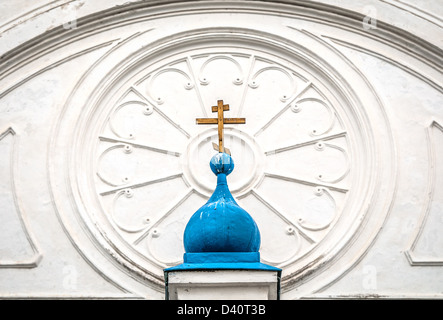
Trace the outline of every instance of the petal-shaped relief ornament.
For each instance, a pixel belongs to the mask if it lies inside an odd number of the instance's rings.
[[[172,173],[177,173],[180,169],[180,163],[179,156],[174,153],[169,153],[164,150],[153,149],[147,146],[136,144],[125,144],[119,143],[113,144],[112,140],[106,144],[108,146],[99,156],[97,163],[97,175],[102,182],[111,187],[124,187],[136,185],[168,176]],[[103,186],[102,193],[114,189]],[[158,167],[157,163],[162,163],[162,167]]]
[[[240,199],[240,206],[250,213],[254,220],[255,220],[260,231],[261,239],[261,243],[260,252],[262,260],[266,263],[277,265],[282,265],[288,263],[296,258],[305,244],[306,240],[302,239],[299,233],[290,221],[289,221],[271,204],[261,195],[257,191],[253,191]]]
[[[322,140],[313,140],[308,142],[297,144],[284,148],[280,148],[275,150],[271,150],[266,152],[268,163],[268,172],[277,175],[291,177],[313,182],[317,181],[327,183],[334,183],[343,182],[348,175],[350,170],[350,166],[349,157],[346,150],[342,147],[331,143],[327,143]]]
[[[230,75],[228,75],[232,77],[232,84],[239,85],[243,84],[243,80],[244,76],[243,71],[241,65],[237,59],[232,56],[228,55],[216,55],[208,58],[202,65],[200,69],[199,76],[199,80],[202,85],[210,85],[211,81],[215,81],[225,76],[230,73],[227,64],[220,64],[220,59],[228,62],[234,67],[232,71],[233,77]],[[214,61],[219,62],[214,64],[215,65],[214,70],[209,70]],[[224,72],[220,74],[219,72],[222,67]],[[210,76],[215,76],[215,78],[211,80]],[[225,83],[226,85],[226,79],[222,79]]]
[[[164,150],[171,152],[177,152],[182,149],[188,138],[189,134],[183,130],[157,107],[152,104],[141,101],[126,101],[116,106],[111,114],[109,118],[108,126],[113,135],[117,138],[125,140],[133,140],[140,144],[144,144],[149,147]],[[170,134],[162,136],[161,132],[166,129]]]
[[[182,261],[184,251],[183,242],[183,234],[186,226],[191,216],[198,208],[199,204],[204,203],[206,199],[191,189],[187,189],[180,193],[176,200],[170,202],[168,210],[164,212],[163,216],[139,237],[134,242],[138,250],[144,253],[158,263],[164,266],[174,265]]]
[[[277,63],[271,59],[237,52],[189,55],[180,57],[141,75],[121,96],[110,115],[101,135],[97,173],[100,178],[100,196],[114,226],[127,242],[151,262],[161,267],[180,263],[183,252],[182,235],[188,219],[210,194],[215,186],[215,180],[207,165],[213,151],[211,143],[216,142],[217,130],[195,125],[195,119],[201,116],[212,117],[207,107],[221,98],[231,97],[228,117],[246,117],[246,124],[239,128],[225,125],[225,145],[232,150],[237,167],[234,174],[229,177],[230,190],[241,206],[251,214],[258,225],[262,238],[261,254],[264,262],[281,266],[294,263],[318,245],[330,230],[339,216],[349,188],[350,160],[347,132],[333,104],[305,74],[287,67],[287,63]]]
[[[337,211],[337,205],[333,197],[327,188],[321,187],[317,187],[315,190],[315,196],[305,200],[303,209],[298,220],[299,224],[304,228],[309,230],[316,231],[323,230],[330,226],[333,221],[336,217]]]

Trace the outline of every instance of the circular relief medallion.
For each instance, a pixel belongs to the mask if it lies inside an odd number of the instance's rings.
[[[225,125],[225,146],[230,149],[237,168],[228,179],[231,192],[258,223],[263,239],[261,254],[263,261],[283,267],[307,253],[327,235],[340,216],[352,183],[352,147],[348,136],[352,133],[346,123],[353,120],[341,114],[339,102],[321,88],[313,77],[294,63],[268,54],[258,54],[245,49],[217,48],[179,54],[164,61],[154,61],[119,89],[110,108],[102,115],[103,125],[95,138],[98,142],[95,150],[96,172],[90,172],[104,214],[116,232],[136,251],[161,268],[179,263],[183,255],[182,235],[189,217],[208,199],[215,187],[216,179],[209,169],[208,163],[215,151],[212,144],[218,143],[217,128],[196,125],[196,117],[215,117],[210,108],[221,98],[231,106],[224,117],[246,117],[246,125]]]
[[[211,109],[220,99],[230,106],[224,117],[246,117],[246,124],[225,125],[225,146],[230,149],[236,168],[228,178],[230,190],[238,202],[256,221],[262,237],[261,252],[262,262],[283,268],[283,286],[289,286],[303,271],[312,270],[332,259],[349,243],[373,208],[368,204],[376,191],[378,175],[376,137],[371,122],[375,112],[368,114],[360,97],[369,97],[374,111],[376,99],[370,90],[361,86],[359,94],[339,75],[338,68],[354,69],[331,52],[329,63],[338,65],[333,70],[329,64],[309,58],[303,51],[262,37],[249,37],[231,32],[229,43],[223,35],[213,35],[206,41],[183,40],[179,45],[160,45],[168,50],[152,49],[131,57],[93,89],[85,107],[87,111],[76,126],[73,153],[78,165],[69,167],[73,179],[74,199],[93,234],[103,246],[113,251],[113,258],[146,276],[162,280],[163,268],[181,263],[183,252],[183,231],[191,215],[207,201],[215,187],[216,180],[208,165],[214,152],[213,143],[218,143],[216,126],[196,125],[196,118],[216,118]],[[354,84],[366,82],[353,78]]]

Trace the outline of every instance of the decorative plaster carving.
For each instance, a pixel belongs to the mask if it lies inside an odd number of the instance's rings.
[[[0,223],[2,227],[1,237],[0,258],[0,268],[33,268],[37,267],[42,257],[30,231],[26,218],[20,206],[20,200],[17,194],[15,185],[16,181],[15,179],[17,158],[16,143],[17,138],[16,131],[11,127],[0,133],[0,176],[2,177],[0,183],[1,198],[0,215]]]
[[[254,137],[246,131],[227,128],[225,136],[235,154],[236,163],[244,170],[230,181],[232,192],[243,200],[252,195],[260,199],[249,212],[261,211],[260,202],[279,217],[285,216],[263,199],[274,195],[260,196],[260,181],[266,179],[265,172],[273,169],[266,163],[272,163],[284,168],[285,175],[290,174],[298,178],[289,181],[306,186],[305,180],[299,176],[301,170],[294,170],[294,166],[283,164],[295,162],[290,159],[300,159],[294,163],[310,174],[310,181],[317,186],[315,200],[324,195],[333,203],[335,213],[335,198],[326,188],[325,184],[334,185],[344,179],[351,169],[347,152],[347,143],[341,143],[344,147],[334,145],[335,139],[346,139],[346,131],[339,134],[329,134],[336,123],[337,115],[328,102],[318,97],[318,90],[314,84],[297,75],[296,71],[281,67],[269,57],[265,58],[239,51],[230,53],[207,54],[208,48],[176,59],[137,80],[117,99],[118,103],[109,116],[109,128],[116,137],[104,137],[104,131],[98,138],[108,146],[99,155],[97,174],[102,182],[111,187],[117,187],[114,201],[104,208],[120,231],[121,236],[130,242],[135,233],[139,233],[134,244],[137,251],[165,267],[180,261],[182,250],[174,251],[174,258],[163,255],[166,260],[162,260],[153,255],[149,245],[140,242],[151,233],[150,242],[165,236],[165,232],[150,233],[162,229],[162,214],[153,220],[150,212],[157,210],[157,201],[140,201],[140,205],[130,205],[132,211],[126,210],[126,221],[132,221],[131,216],[139,217],[137,227],[128,228],[115,219],[115,207],[121,196],[136,202],[132,189],[121,189],[135,179],[139,180],[136,184],[137,188],[154,185],[163,192],[180,193],[180,189],[173,189],[169,177],[179,177],[185,180],[181,184],[186,194],[170,209],[164,212],[165,216],[174,215],[174,210],[181,210],[179,204],[187,200],[191,193],[199,193],[207,200],[213,189],[213,179],[204,170],[215,134],[214,130],[199,131],[196,135],[185,135],[190,141],[185,140],[173,146],[179,152],[146,146],[152,140],[157,146],[168,145],[169,141],[164,139],[165,133],[173,137],[179,132],[191,132],[195,114],[182,112],[181,118],[173,116],[182,105],[169,102],[152,93],[152,88],[157,78],[167,73],[172,73],[169,82],[170,97],[177,95],[186,104],[181,78],[185,79],[184,89],[194,91],[194,101],[200,101],[202,110],[210,101],[199,99],[206,96],[203,88],[196,89],[192,83],[192,75],[200,74],[199,86],[212,86],[210,79],[217,79],[219,91],[234,89],[230,85],[241,86],[242,105],[232,103],[234,109],[248,110],[252,116],[267,123],[256,131],[258,121],[251,120],[249,133],[257,132]],[[257,102],[254,97],[255,92],[248,91],[248,87],[255,89],[259,87],[259,79],[266,75],[261,86],[277,82],[279,87],[285,88],[287,79],[290,93],[275,96],[266,94],[277,107],[279,103],[283,103],[283,111],[288,110],[291,104],[299,106],[298,118],[306,113],[314,122],[314,127],[294,129],[290,135],[304,138],[299,143],[263,153],[260,147],[263,137],[269,138],[268,130],[284,122],[291,126],[293,121],[299,121],[292,113],[280,111],[275,115],[262,112],[270,107],[258,101],[267,99],[260,93]],[[295,228],[287,232],[288,222],[291,229],[294,224],[304,229],[304,234],[326,229],[331,223],[330,219],[312,223],[305,211],[305,218],[294,222],[285,221],[279,231],[284,237],[276,243],[281,247],[288,234],[298,237],[300,232]],[[176,156],[183,171],[178,173],[176,166],[168,172],[169,161],[167,156],[161,163],[165,175],[156,179],[144,178],[152,168],[158,171],[152,152]],[[305,253],[309,246],[305,245],[304,250],[300,250],[301,244],[299,239],[296,245],[288,243],[285,248],[294,246],[294,252],[288,260],[287,251],[279,259],[276,250],[262,250],[263,261],[269,261],[268,254],[273,256],[273,263],[284,266]],[[219,78],[225,66],[216,64],[222,60],[231,62],[241,74],[231,82],[226,78],[224,83]],[[155,119],[150,122],[141,116],[148,107],[153,118],[157,113],[175,128],[171,128]],[[270,214],[261,220],[262,228],[274,222]],[[182,238],[176,237],[176,244],[164,243],[168,247],[181,247]],[[139,216],[138,212],[145,210],[150,217],[150,225],[146,224],[147,216]],[[297,201],[314,203],[313,199],[304,199],[301,192]],[[152,189],[147,196],[153,198],[161,196]],[[325,129],[316,128],[315,122],[326,123]],[[146,97],[141,93],[146,81],[148,89]],[[155,101],[159,106],[151,107],[144,101]],[[270,137],[278,144],[279,136],[272,133]],[[342,163],[340,170],[330,164],[335,162]],[[116,178],[105,178],[104,170]],[[242,85],[244,77],[251,79],[248,84]],[[250,67],[251,61],[258,64],[258,68]],[[242,69],[249,70],[249,75],[242,75]],[[163,183],[170,185],[170,190],[161,187]],[[295,82],[302,83],[297,93]],[[319,235],[308,238],[316,238],[315,244],[320,241]],[[197,65],[201,66],[198,70],[188,68]],[[264,168],[258,168],[258,163],[264,163]],[[144,154],[139,148],[151,151]],[[99,194],[110,195],[110,190]],[[295,149],[301,153],[293,155]],[[279,158],[268,161],[268,157]],[[128,129],[119,131],[116,127]],[[285,137],[288,142],[294,138]],[[310,136],[319,137],[314,141]],[[177,230],[169,232],[181,234]],[[131,173],[126,172],[128,168],[132,169]],[[281,179],[275,174],[274,179]],[[105,188],[100,182],[100,189]],[[339,151],[338,156],[333,150]],[[180,75],[175,79],[174,74]],[[319,167],[324,171],[318,172]]]
[[[230,28],[230,42],[225,42],[225,30],[195,30],[178,40],[161,39],[157,47],[140,52],[113,71],[117,78],[103,80],[85,103],[85,109],[93,111],[86,121],[79,122],[74,143],[74,158],[81,155],[80,167],[68,165],[75,184],[83,185],[73,199],[79,205],[82,219],[91,220],[92,233],[104,239],[98,242],[110,248],[118,248],[123,254],[114,255],[120,263],[142,270],[161,281],[163,267],[179,263],[183,251],[181,237],[186,221],[195,210],[195,203],[203,203],[212,190],[211,177],[199,170],[212,151],[209,145],[216,131],[195,128],[194,121],[214,99],[214,86],[232,106],[232,113],[248,118],[248,122],[242,130],[227,128],[225,136],[237,162],[239,175],[230,180],[231,191],[261,225],[264,240],[261,252],[264,261],[284,268],[283,289],[288,291],[305,261],[310,261],[330,250],[331,243],[322,243],[322,238],[337,239],[336,250],[344,248],[360,226],[358,215],[372,215],[375,206],[364,211],[355,207],[366,206],[350,194],[371,185],[369,193],[375,192],[376,182],[360,181],[354,175],[358,166],[377,171],[375,156],[380,153],[368,149],[376,146],[370,122],[354,116],[365,109],[356,96],[362,95],[337,79],[332,79],[322,71],[323,66],[306,55],[300,47],[281,42],[266,33]],[[275,200],[275,191],[294,184],[299,204],[290,209],[284,204],[292,195],[283,193]],[[162,195],[155,191],[169,192],[171,201],[166,205],[154,200]],[[233,73],[220,78],[220,71],[231,63]],[[171,49],[177,54],[162,56],[163,46]],[[376,101],[371,90],[366,90],[364,99]],[[316,39],[310,45],[331,51]],[[367,127],[368,136],[361,136],[361,127]],[[258,159],[264,159],[265,167],[257,167]],[[89,78],[102,63],[89,70]],[[343,241],[342,233],[349,233],[350,238]],[[341,65],[341,57],[331,59]],[[126,39],[128,45],[139,39]],[[128,47],[123,44],[116,52]],[[383,220],[372,218],[376,224]],[[79,96],[74,91],[72,99]],[[293,58],[298,64],[289,63]],[[94,206],[94,215],[89,213]],[[95,196],[89,193],[95,189]]]
[[[426,192],[426,201],[418,224],[416,228],[409,248],[405,253],[409,263],[413,266],[443,266],[443,250],[442,252],[443,238],[441,231],[443,224],[443,180],[442,182],[443,170],[442,166],[443,160],[443,150],[441,147],[443,144],[443,126],[438,122],[433,120],[430,125],[426,128],[426,132],[428,151],[429,170],[428,177],[428,184]]]
[[[207,117],[207,107],[221,97],[232,106],[232,116],[246,116],[247,124],[240,129],[226,128],[227,142],[238,165],[230,183],[233,194],[262,227],[263,241],[262,254],[264,261],[283,268],[282,291],[289,298],[321,292],[336,282],[361,260],[379,234],[390,211],[396,190],[397,169],[396,146],[382,99],[362,72],[340,51],[340,47],[352,47],[397,65],[440,91],[439,71],[441,59],[438,50],[424,41],[380,21],[377,32],[367,32],[361,27],[362,15],[321,3],[280,3],[244,1],[199,1],[193,2],[161,1],[168,6],[137,2],[79,17],[77,28],[67,31],[60,26],[6,54],[2,63],[0,100],[30,80],[95,51],[100,57],[89,64],[86,73],[73,75],[71,91],[61,99],[63,107],[53,125],[48,154],[49,185],[56,213],[67,236],[91,267],[122,291],[123,297],[144,296],[146,287],[158,293],[163,291],[163,267],[179,263],[183,250],[181,246],[182,231],[190,216],[207,198],[214,184],[213,175],[199,170],[206,167],[212,150],[209,146],[216,131],[194,126],[194,119],[199,116]],[[218,21],[228,13],[236,13],[222,26]],[[257,26],[257,14],[270,23],[265,26]],[[189,23],[188,28],[169,23],[180,20]],[[198,23],[196,17],[211,17]],[[432,261],[416,256],[414,261]],[[441,131],[437,123],[431,128]]]

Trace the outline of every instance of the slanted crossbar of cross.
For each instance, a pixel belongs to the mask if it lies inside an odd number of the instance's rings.
[[[223,143],[224,133],[223,135],[224,124],[246,124],[246,118],[224,118],[224,112],[229,110],[229,104],[223,104],[223,100],[217,100],[217,106],[212,106],[212,113],[218,112],[218,118],[197,118],[196,123],[200,125],[205,125],[218,124],[218,136],[219,144],[213,147],[220,152],[225,152],[230,154],[230,150],[224,147]]]

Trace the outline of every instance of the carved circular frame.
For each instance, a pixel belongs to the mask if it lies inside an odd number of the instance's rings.
[[[108,222],[101,218],[99,202],[91,191],[94,187],[88,174],[93,171],[93,156],[95,145],[90,141],[101,125],[101,119],[106,111],[99,108],[112,99],[113,91],[131,78],[140,68],[160,60],[197,48],[242,47],[276,55],[300,63],[318,79],[320,84],[347,108],[340,111],[351,120],[347,124],[352,131],[351,140],[353,161],[351,170],[358,172],[355,176],[348,198],[349,202],[343,212],[341,221],[316,248],[283,270],[282,291],[288,292],[295,288],[301,290],[304,284],[315,277],[318,281],[317,288],[322,288],[341,276],[362,257],[376,237],[388,213],[395,189],[395,150],[392,136],[382,103],[366,79],[351,62],[321,39],[301,31],[297,42],[270,33],[242,28],[217,28],[213,29],[195,29],[162,37],[150,43],[149,47],[144,45],[142,39],[129,39],[114,51],[103,57],[82,78],[67,100],[53,133],[49,157],[52,192],[58,212],[66,231],[81,252],[91,261],[97,259],[81,245],[98,248],[127,275],[159,291],[163,290],[162,270],[156,266],[151,265],[139,254],[133,251],[118,235],[110,233],[106,226]],[[80,236],[79,232],[85,233],[87,238]],[[348,74],[345,80],[340,74]],[[340,261],[340,266],[334,262]]]

